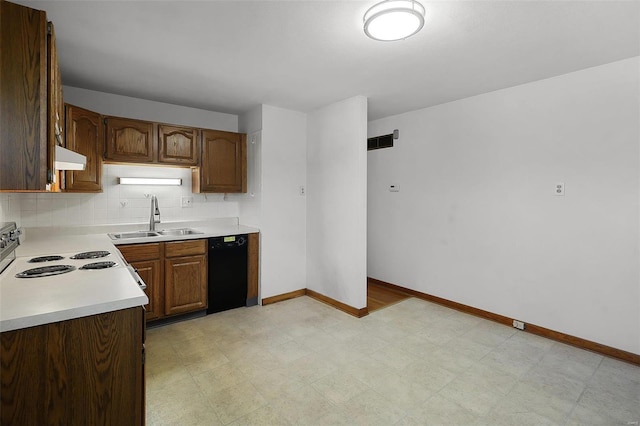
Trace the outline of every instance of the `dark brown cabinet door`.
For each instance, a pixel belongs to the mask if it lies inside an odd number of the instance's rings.
[[[101,192],[102,159],[104,132],[102,118],[100,114],[66,104],[66,138],[67,148],[86,156],[86,166],[85,170],[65,172],[65,181],[64,190],[71,192]]]
[[[2,75],[0,81],[0,190],[45,190],[47,185],[48,149],[47,121],[48,117],[47,84],[47,23],[45,13],[5,1],[0,1],[0,67]]]
[[[1,395],[0,423],[4,425],[144,425],[144,385],[143,352],[144,326],[141,306],[1,333]]]
[[[206,309],[207,305],[207,240],[194,240],[170,242],[165,243],[165,314],[170,315]]]
[[[225,193],[246,192],[246,134],[209,130],[202,130],[202,152],[201,165],[195,177],[194,182],[194,192],[221,192]]]
[[[201,255],[172,258],[165,259],[165,313],[168,315],[176,314],[206,309],[207,305],[207,276],[206,271],[207,263],[206,256]]]
[[[164,243],[143,243],[145,244],[118,245],[118,249],[126,260],[134,267],[147,286],[145,292],[150,301],[145,307],[146,311],[145,315],[147,320],[154,320],[164,317],[164,283],[162,265],[162,261],[164,250]]]
[[[156,144],[155,140],[154,123],[137,120],[113,117],[108,117],[106,120],[106,148],[105,159],[116,162],[150,163],[154,161]]]
[[[149,304],[145,305],[145,316],[147,321],[158,319],[163,317],[164,307],[162,303],[163,299],[163,290],[160,279],[161,273],[161,263],[159,259],[157,260],[131,262],[130,264],[135,268],[147,287],[144,291],[149,299]]]
[[[197,165],[198,157],[198,129],[160,124],[158,127],[158,162],[163,163],[181,165]]]

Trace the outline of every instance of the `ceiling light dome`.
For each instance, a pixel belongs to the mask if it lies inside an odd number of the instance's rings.
[[[405,39],[415,34],[420,31],[424,24],[425,10],[424,6],[417,1],[411,0],[385,0],[371,7],[364,15],[364,31],[370,38],[381,41],[393,41]]]

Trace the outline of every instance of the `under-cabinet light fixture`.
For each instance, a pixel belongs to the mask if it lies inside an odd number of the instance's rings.
[[[174,186],[182,186],[182,178],[151,178],[129,177],[118,177],[118,183],[122,185],[151,185]]]
[[[364,16],[364,31],[366,35],[375,40],[384,41],[394,41],[406,39],[420,31],[424,25],[425,19],[425,9],[423,5],[417,1],[413,0],[385,0],[375,5],[368,9]]]

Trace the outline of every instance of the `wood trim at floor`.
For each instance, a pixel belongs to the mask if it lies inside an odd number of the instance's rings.
[[[570,335],[533,324],[527,323],[524,331],[537,335],[571,345],[576,347],[594,352],[640,366],[640,355],[629,352]],[[410,294],[415,297],[421,299],[448,307],[463,312],[494,321],[509,326],[513,326],[513,319],[505,316],[435,296],[372,278],[367,278],[372,282],[392,289]]]
[[[309,289],[302,289],[262,299],[262,306],[267,305],[302,296],[306,295],[356,317],[360,318],[368,315],[368,311],[367,307],[359,309],[351,306]]]
[[[300,289],[294,291],[262,299],[262,306],[267,305],[298,297],[306,295],[306,289]]]
[[[367,307],[361,308],[356,308],[314,291],[306,288],[306,295],[340,310],[344,312],[359,318],[366,316],[369,312]]]

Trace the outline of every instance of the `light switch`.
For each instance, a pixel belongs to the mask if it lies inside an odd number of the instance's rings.
[[[392,192],[400,192],[400,190],[399,185],[395,184],[391,184],[390,186],[389,184],[389,191]]]

